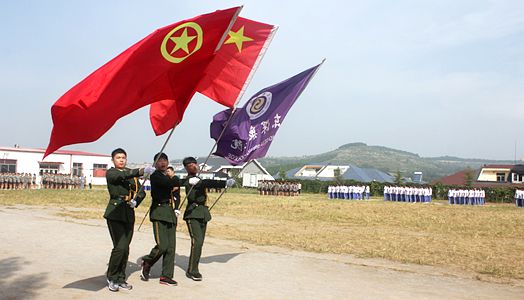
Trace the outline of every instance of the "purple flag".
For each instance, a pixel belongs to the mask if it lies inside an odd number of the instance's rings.
[[[264,157],[269,147],[289,110],[306,86],[321,64],[320,64],[286,80],[262,90],[256,94],[241,108],[236,109],[233,116],[229,119],[232,113],[232,109],[225,110],[215,115],[211,124],[210,131],[212,139],[218,140],[217,149],[215,155],[223,157],[233,165],[238,165],[253,159]],[[222,137],[220,135],[225,127]]]

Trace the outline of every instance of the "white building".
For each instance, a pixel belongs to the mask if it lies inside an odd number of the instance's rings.
[[[274,177],[255,159],[243,164],[235,166],[231,165],[228,161],[223,158],[212,155],[206,162],[206,157],[197,158],[197,162],[201,170],[203,171],[199,176],[203,178],[216,179],[231,177],[235,175],[242,179],[242,183],[238,182],[237,184],[242,184],[243,187],[258,187],[258,182],[264,180],[274,180]],[[176,174],[182,178],[186,176],[185,168],[179,163],[174,166]]]
[[[0,172],[9,173],[28,173],[37,175],[37,182],[40,182],[40,176],[44,173],[65,174],[69,174],[86,177],[86,184],[91,183],[94,185],[105,185],[106,181],[105,177],[106,171],[112,164],[110,155],[91,153],[79,151],[65,150],[59,150],[43,159],[45,149],[12,147],[0,147]]]

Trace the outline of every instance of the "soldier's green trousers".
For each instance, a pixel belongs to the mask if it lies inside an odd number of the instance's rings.
[[[188,266],[187,272],[194,274],[199,273],[199,269],[198,267],[202,251],[203,244],[204,242],[207,223],[200,219],[187,219],[186,221],[191,239],[191,249]]]
[[[156,245],[151,251],[149,255],[144,256],[142,259],[152,267],[162,256],[162,277],[167,277],[172,279],[174,275],[175,254],[176,240],[176,224],[160,221],[153,221],[153,229]]]
[[[111,254],[108,265],[107,275],[107,279],[116,283],[121,283],[125,282],[126,276],[125,272],[128,260],[129,252],[129,246],[132,240],[134,223],[130,223],[113,220],[107,220],[108,227],[113,244],[113,248]]]

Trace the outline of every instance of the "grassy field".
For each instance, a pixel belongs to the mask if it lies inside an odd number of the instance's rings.
[[[349,254],[365,258],[381,258],[401,262],[449,267],[496,278],[524,279],[524,209],[518,209],[509,204],[487,205],[483,207],[453,206],[438,201],[430,204],[385,202],[378,199],[371,201],[360,201],[327,200],[323,195],[307,194],[296,197],[259,196],[251,193],[232,192],[225,195],[211,213],[216,217],[208,228],[209,236],[246,241],[260,245],[272,245],[315,252]],[[77,218],[101,218],[107,202],[107,192],[102,189],[83,191],[58,191],[50,190],[28,191],[0,191],[0,205],[14,205],[19,204],[56,207],[63,208],[59,215]],[[141,220],[150,202],[149,196],[137,212],[137,224]],[[219,194],[210,194],[210,201],[214,200]],[[179,231],[187,231],[186,226],[179,226]]]

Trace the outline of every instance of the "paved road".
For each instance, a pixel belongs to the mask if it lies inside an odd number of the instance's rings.
[[[104,220],[77,221],[56,216],[52,210],[35,207],[0,207],[0,218],[2,225],[0,236],[0,299],[159,299],[168,297],[176,299],[299,299],[524,299],[524,283],[520,281],[509,284],[488,283],[442,269],[400,264],[385,261],[356,259],[349,256],[325,254],[316,254],[269,247],[260,247],[238,242],[208,238],[205,242],[201,268],[205,280],[201,282],[194,282],[184,277],[184,269],[187,264],[189,243],[187,236],[180,234],[177,240],[177,250],[175,278],[180,284],[176,287],[160,286],[157,279],[160,273],[160,264],[155,265],[152,272],[153,279],[148,282],[140,282],[137,261],[154,246],[150,227],[135,233],[131,247],[128,282],[134,285],[134,290],[115,293],[106,290],[104,273],[111,248],[111,241]]]

